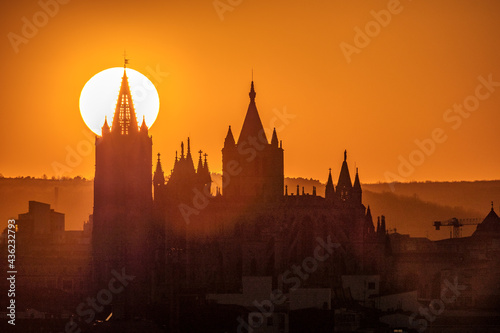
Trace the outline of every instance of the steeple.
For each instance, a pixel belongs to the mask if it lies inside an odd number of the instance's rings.
[[[201,171],[202,173],[204,166],[203,168],[202,153],[203,153],[202,150],[200,150],[198,152],[199,154],[199,158],[197,170],[197,174],[201,174]]]
[[[335,194],[333,182],[331,172],[331,167],[329,170],[329,174],[325,190],[325,198],[330,201],[332,201],[334,198],[334,194]]]
[[[212,182],[208,165],[207,158],[208,154],[205,153],[203,156],[204,156],[204,162],[203,171],[204,181],[207,186],[210,186],[211,182]]]
[[[357,167],[356,169],[356,173],[355,180],[353,185],[352,194],[353,203],[360,204],[362,203],[362,191],[359,178],[358,169]]]
[[[192,158],[190,146],[190,139],[188,136],[187,141],[187,145],[186,164],[186,168],[188,168],[190,172],[191,173],[195,173],[194,166],[194,162]]]
[[[277,149],[278,145],[278,140],[276,130],[276,128],[274,128],[271,141],[271,146],[276,147]]]
[[[361,191],[360,181],[359,179],[358,168],[356,168],[356,173],[355,180],[353,186],[353,190],[357,190]]]
[[[148,129],[148,128],[145,121],[145,115],[143,115],[143,121],[140,128],[140,132],[143,133],[147,133]]]
[[[127,76],[125,66],[120,89],[114,115],[111,131],[113,133],[118,133],[122,135],[127,135],[130,133],[134,133],[138,132],[138,125],[134,106],[130,90]]]
[[[337,185],[337,194],[340,198],[342,201],[346,201],[350,196],[350,193],[352,189],[352,185],[348,167],[347,162],[347,153],[345,149],[344,154],[344,160],[342,164],[341,171],[339,175],[339,177]]]
[[[107,116],[105,116],[105,121],[103,126],[102,127],[102,135],[105,135],[109,133],[110,132],[110,128],[107,121]]]
[[[365,218],[365,224],[366,230],[368,234],[373,234],[375,231],[373,223],[373,220],[371,212],[370,206],[367,207]]]
[[[373,222],[371,211],[369,204],[366,212],[366,216],[365,214],[367,220],[371,222]]]
[[[253,81],[252,81],[251,85],[251,89],[249,94],[250,102],[238,141],[238,145],[243,142],[248,141],[248,137],[253,137],[258,138],[262,141],[268,142],[255,102],[255,98],[256,94]]]
[[[252,77],[251,85],[251,89],[249,95],[249,96],[251,100],[251,102],[255,102],[256,92],[255,92],[253,79]]]
[[[235,145],[235,141],[232,132],[231,127],[230,125],[224,142],[224,147],[234,147]]]
[[[164,185],[165,181],[164,173],[162,169],[160,158],[160,153],[158,153],[157,156],[157,160],[156,171],[155,169],[153,180],[155,187],[157,186]]]

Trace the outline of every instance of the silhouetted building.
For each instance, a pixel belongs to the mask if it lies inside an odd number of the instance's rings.
[[[255,89],[252,81],[250,91],[250,102],[237,142],[230,126],[222,148],[223,176],[222,191],[218,188],[214,194],[209,191],[211,181],[206,159],[203,165],[200,152],[197,170],[191,156],[191,144],[188,138],[187,155],[182,142],[180,158],[176,155],[172,172],[166,180],[159,157],[153,178],[155,194],[154,205],[156,218],[164,222],[165,228],[167,271],[175,271],[177,288],[205,290],[209,292],[236,292],[240,289],[243,276],[272,276],[273,285],[277,287],[287,269],[313,254],[319,238],[339,243],[339,247],[322,269],[311,276],[303,285],[339,287],[341,274],[370,273],[376,271],[384,246],[385,231],[375,233],[370,208],[366,209],[362,203],[362,191],[357,169],[353,185],[350,177],[346,151],[337,184],[334,186],[330,169],[324,198],[318,195],[314,187],[312,195],[298,188],[295,194],[284,187],[283,150],[275,129],[269,144],[255,102]],[[332,274],[338,276],[338,280],[332,279]]]
[[[123,318],[138,312],[146,304],[150,290],[150,282],[148,275],[150,270],[151,248],[148,239],[152,231],[152,139],[149,135],[144,118],[139,128],[125,68],[121,84],[111,129],[106,120],[102,128],[102,136],[96,138],[96,167],[94,185],[94,201],[93,254],[94,276],[97,289],[105,287],[114,276],[113,271],[120,272],[124,269],[127,274],[135,276],[133,283],[122,292],[115,295],[111,304],[114,317]]]
[[[370,208],[363,205],[360,177],[357,169],[352,182],[345,152],[336,186],[330,169],[327,179],[324,197],[318,195],[315,187],[310,194],[302,188],[290,189],[284,186],[284,152],[275,130],[268,141],[255,101],[256,94],[253,81],[250,90],[250,102],[237,142],[230,126],[222,147],[223,187],[211,192],[211,179],[206,155],[200,149],[196,168],[189,137],[186,148],[181,142],[180,157],[176,151],[172,171],[166,176],[159,153],[154,174],[151,174],[152,142],[146,125],[138,126],[125,72],[111,129],[105,121],[102,137],[96,138],[96,163],[93,241],[93,259],[96,288],[109,282],[111,271],[123,269],[138,278],[112,301],[113,316],[120,318],[143,313],[140,308],[147,304],[151,315],[165,322],[172,331],[177,331],[199,309],[211,308],[204,296],[211,294],[210,299],[239,312],[243,306],[242,317],[249,316],[256,308],[250,304],[243,281],[252,281],[251,277],[266,277],[271,290],[279,290],[287,297],[296,297],[299,301],[278,307],[279,315],[265,325],[281,329],[298,318],[282,316],[292,310],[290,304],[314,304],[317,317],[332,316],[330,301],[323,310],[310,298],[316,295],[322,299],[331,294],[338,306],[353,308],[336,313],[339,317],[363,312],[352,304],[370,307],[381,301],[386,308],[398,303],[399,296],[410,302],[417,295],[426,299],[437,296],[440,286],[459,269],[460,259],[449,260],[454,250],[461,249],[468,267],[485,271],[495,260],[480,263],[473,258],[473,245],[481,248],[479,256],[483,255],[482,243],[498,249],[496,240],[476,241],[494,233],[498,230],[498,216],[492,211],[473,237],[460,243],[437,242],[388,233],[384,215],[379,217],[375,228]],[[465,292],[455,306],[467,303],[469,293]],[[344,320],[345,326],[361,324],[359,320]],[[484,301],[493,304],[497,296]]]
[[[88,295],[91,285],[91,244],[91,221],[84,224],[84,230],[74,231],[65,231],[65,215],[55,211],[48,204],[29,200],[29,209],[27,213],[20,214],[16,220],[17,230],[15,237],[15,260],[12,262],[16,268],[8,270],[17,271],[15,284],[17,310],[20,318],[29,308],[44,314],[60,316],[61,313],[69,313],[84,296]],[[7,262],[7,237],[0,239],[1,248],[5,248],[1,255],[1,259]],[[0,283],[3,287],[5,281]]]
[[[277,136],[276,129],[273,129],[271,141],[269,143],[255,103],[256,94],[252,80],[249,96],[250,102],[237,143],[235,141],[230,125],[227,133],[222,151],[223,185],[223,196],[229,199],[244,200],[276,201],[283,196],[284,186],[284,177],[283,150],[282,145]]]

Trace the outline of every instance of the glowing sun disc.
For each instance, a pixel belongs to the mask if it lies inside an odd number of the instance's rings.
[[[118,97],[124,69],[120,67],[116,67],[107,69],[96,74],[86,83],[82,90],[79,103],[81,115],[86,125],[97,135],[101,135],[102,127],[106,117],[110,128],[112,125],[113,117]],[[159,109],[159,95],[153,83],[145,76],[139,72],[130,68],[126,68],[126,72],[133,102],[137,116],[138,125],[142,125],[143,116],[145,116],[145,121],[148,128],[154,123],[158,115]]]

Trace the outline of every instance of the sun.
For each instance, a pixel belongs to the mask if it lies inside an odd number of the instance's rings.
[[[116,67],[104,70],[93,76],[85,85],[82,90],[79,103],[81,115],[86,125],[97,135],[101,135],[102,128],[106,116],[111,127],[124,69],[123,67]],[[154,85],[146,76],[135,70],[130,68],[125,68],[137,117],[139,127],[144,115],[146,124],[149,128],[154,123],[158,115],[159,109],[159,95]]]

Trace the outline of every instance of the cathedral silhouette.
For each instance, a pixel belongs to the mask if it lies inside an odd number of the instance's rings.
[[[256,91],[252,80],[249,94],[250,102],[237,141],[230,125],[222,147],[222,187],[211,193],[212,182],[206,155],[200,150],[196,169],[188,137],[186,147],[181,143],[180,156],[176,155],[170,176],[165,176],[159,154],[152,174],[152,141],[144,120],[139,127],[125,70],[111,127],[106,120],[102,128],[102,136],[96,138],[96,161],[93,224],[93,275],[96,288],[106,284],[113,276],[111,272],[123,269],[136,279],[108,305],[115,318],[129,318],[154,312],[156,308],[169,309],[169,325],[174,328],[181,321],[182,313],[197,295],[242,293],[249,278],[268,278],[273,289],[279,288],[285,294],[295,290],[298,277],[301,288],[341,288],[341,275],[384,274],[382,259],[385,249],[385,218],[380,219],[375,230],[370,210],[363,205],[361,184],[357,169],[353,184],[351,179],[345,151],[338,182],[334,185],[330,168],[324,196],[317,195],[315,187],[311,194],[284,187],[284,150],[275,128],[269,142],[256,106]],[[306,280],[304,272],[285,273],[292,267],[302,267],[304,259],[318,255],[318,242],[335,244],[335,250],[322,262],[310,269]]]

